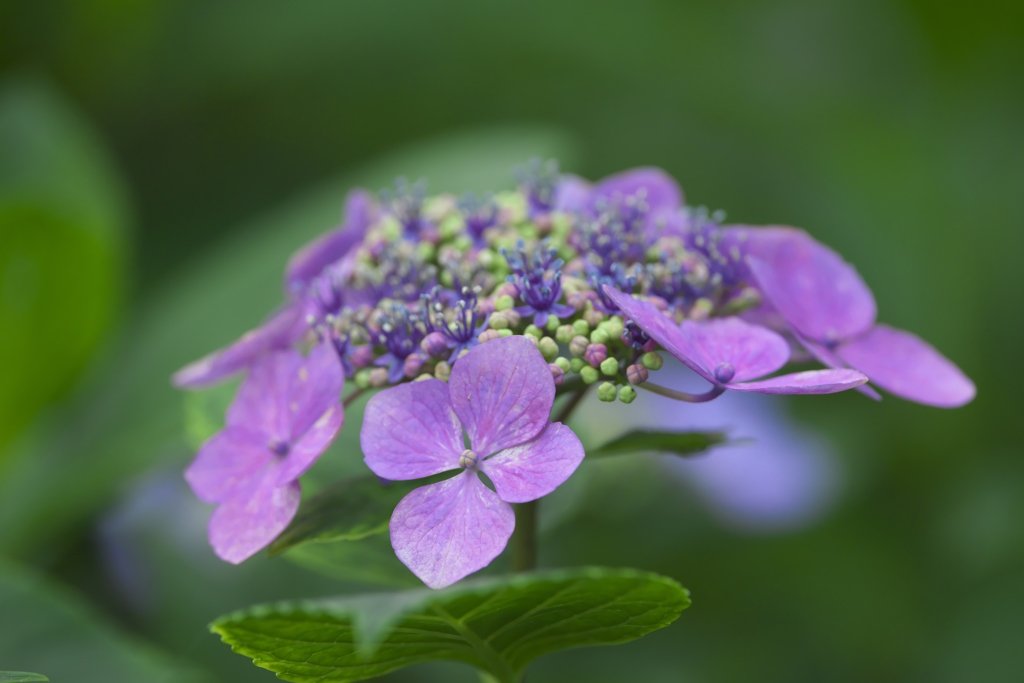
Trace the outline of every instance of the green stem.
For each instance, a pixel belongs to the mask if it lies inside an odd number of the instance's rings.
[[[529,502],[515,505],[516,524],[512,540],[512,572],[523,572],[532,570],[536,568],[537,551],[537,528],[539,499]],[[554,422],[566,423],[587,392],[588,386],[584,385],[573,393],[553,418]]]

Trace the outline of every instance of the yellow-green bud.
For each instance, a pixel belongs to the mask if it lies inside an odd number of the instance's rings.
[[[546,329],[551,332],[555,332],[560,325],[560,321],[558,317],[550,315],[545,325]]]
[[[538,348],[545,360],[551,362],[558,357],[559,350],[557,342],[553,339],[549,337],[543,337],[538,344]]]
[[[578,335],[584,336],[589,335],[590,331],[590,325],[585,320],[579,319],[572,323],[573,331]]]
[[[569,344],[575,334],[573,327],[569,325],[560,325],[555,332],[555,337],[558,342],[564,344]]]
[[[604,382],[597,388],[597,397],[603,402],[614,402],[617,394],[615,385],[608,382]]]
[[[552,362],[561,368],[566,373],[570,372],[571,368],[571,364],[570,360],[564,357],[558,357]]]
[[[512,296],[507,295],[503,295],[496,298],[494,302],[495,311],[504,311],[513,308],[515,302]]]
[[[636,391],[632,386],[624,385],[619,389],[618,398],[622,403],[627,404],[631,403],[636,397]]]
[[[580,369],[579,373],[583,382],[586,384],[592,384],[600,378],[597,369],[587,365]]]
[[[663,358],[656,352],[647,352],[641,358],[641,363],[650,370],[659,370],[663,364]]]
[[[490,316],[488,323],[488,328],[498,330],[507,329],[509,326],[509,322],[507,318],[500,313],[495,313]]]
[[[620,340],[624,330],[624,323],[622,319],[616,315],[601,323],[601,326],[607,333],[612,340]]]
[[[432,375],[427,373],[422,373],[413,380],[415,382],[422,381],[430,379],[434,379]]]
[[[503,338],[511,336],[514,334],[512,330],[508,329],[500,329],[502,330],[498,330],[499,335],[499,338]]]
[[[705,320],[710,317],[710,315],[714,307],[713,303],[710,299],[702,297],[696,300],[690,310],[687,317],[694,320]]]
[[[569,351],[574,356],[581,356],[585,353],[590,342],[585,336],[576,336],[569,342]]]
[[[544,336],[542,331],[535,324],[531,324],[526,327],[524,334],[526,335],[534,337],[538,340]]]
[[[619,369],[619,364],[617,359],[613,357],[608,357],[600,365],[601,372],[606,375],[613,376],[617,374]]]
[[[590,335],[590,341],[593,343],[602,344],[606,344],[611,340],[608,334],[604,329],[599,328],[592,331]]]
[[[485,248],[477,252],[477,260],[480,265],[485,268],[490,268],[493,263],[494,263],[496,255],[492,250]]]
[[[356,372],[354,378],[354,382],[359,389],[366,389],[370,387],[370,376],[371,368],[365,368]]]
[[[451,373],[451,366],[445,361],[440,361],[435,365],[434,376],[438,379],[444,381],[448,381]]]
[[[571,371],[575,373],[580,373],[581,369],[589,366],[583,358],[579,357],[574,357],[569,362]]]

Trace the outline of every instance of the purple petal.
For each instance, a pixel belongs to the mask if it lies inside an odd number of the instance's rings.
[[[277,486],[272,472],[268,471],[266,475],[254,481],[253,485],[233,496],[218,506],[211,517],[208,529],[210,542],[218,556],[225,561],[237,564],[249,558],[273,541],[288,525],[297,511],[301,496],[300,483],[294,482],[281,486]]]
[[[226,424],[245,428],[265,436],[268,443],[273,440],[286,443],[291,439],[291,421],[288,406],[290,385],[304,362],[301,354],[291,349],[272,352],[255,364],[241,385],[227,413]]]
[[[838,369],[847,368],[848,366],[835,352],[822,345],[802,337],[799,333],[795,333],[796,338],[811,355],[823,364],[829,367]],[[868,383],[855,388],[861,393],[876,401],[881,401],[882,397]]]
[[[372,471],[385,479],[398,480],[416,479],[456,468],[464,448],[461,427],[449,401],[449,387],[439,380],[431,379],[397,386],[381,391],[370,400],[366,407],[360,439],[365,461]],[[459,361],[456,367],[470,357],[471,353]]]
[[[304,318],[304,307],[301,303],[295,302],[279,310],[261,326],[246,333],[234,343],[186,366],[173,375],[172,384],[179,388],[191,388],[209,385],[245,369],[273,350],[287,348],[302,338],[308,328]]]
[[[289,441],[293,443],[297,441],[332,408],[339,407],[344,379],[343,371],[339,357],[330,341],[324,341],[311,349],[309,355],[301,361],[295,374],[290,377],[287,387],[287,409],[289,413],[290,430]]]
[[[709,382],[716,383],[714,377],[698,362],[689,355],[691,351],[689,342],[683,335],[679,327],[654,305],[613,289],[606,285],[604,289],[605,294],[619,307],[623,314],[632,320],[657,343],[669,353]]]
[[[556,303],[549,308],[550,313],[560,318],[568,317],[576,313],[576,309],[569,305]]]
[[[864,372],[871,382],[896,395],[915,402],[938,407],[958,407],[971,401],[976,393],[975,385],[959,368],[926,342],[911,333],[884,325],[877,325],[866,334],[835,349],[837,354],[848,364]]]
[[[293,254],[287,264],[285,281],[287,289],[292,292],[301,291],[329,265],[343,258],[351,249],[362,241],[371,220],[372,195],[364,190],[354,190],[347,196],[343,213],[343,222],[340,227],[322,235]]]
[[[730,317],[703,321],[684,320],[680,326],[681,340],[686,342],[679,348],[712,374],[720,364],[730,364],[735,372],[730,381],[739,382],[764,376],[781,368],[789,360],[789,347],[784,338],[769,329],[748,323],[737,317]]]
[[[858,371],[849,369],[830,369],[806,371],[784,375],[764,380],[726,385],[727,389],[768,394],[829,394],[855,388],[867,382],[868,378]]]
[[[553,207],[555,211],[570,212],[581,211],[586,208],[592,191],[590,183],[576,175],[566,174],[561,177],[555,190],[554,203]]]
[[[447,480],[416,489],[400,501],[391,518],[390,527],[392,544],[399,559],[428,586],[435,589],[445,587],[486,566],[502,552],[514,529],[515,519],[511,506],[483,484],[475,472],[466,471]]]
[[[593,199],[613,200],[616,196],[625,197],[635,194],[644,189],[647,203],[652,214],[665,210],[674,210],[683,205],[683,194],[677,182],[660,168],[644,167],[630,170],[605,178],[595,185],[593,192]]]
[[[492,481],[499,497],[506,502],[519,503],[532,501],[551,493],[573,473],[584,458],[584,450],[582,444],[570,428],[560,423],[551,423],[537,437],[526,443],[503,450],[483,462],[481,469]]]
[[[876,305],[872,294],[855,269],[829,248],[817,242],[804,232],[794,230],[786,233],[787,238],[766,240],[763,251],[767,258],[747,256],[746,262],[761,291],[793,328],[817,342],[835,342],[858,335],[873,326],[876,314]]]
[[[546,361],[533,343],[522,336],[509,336],[479,345],[457,361],[452,371],[448,384],[452,407],[469,436],[472,449],[480,456],[484,457],[532,439],[547,425],[555,394],[554,381]]]
[[[291,447],[286,457],[281,461],[276,469],[276,481],[280,485],[296,480],[311,467],[331,444],[343,425],[344,415],[342,404],[331,405],[320,417]]]
[[[255,476],[262,472],[274,457],[265,435],[241,426],[229,426],[214,435],[201,446],[196,457],[185,472],[185,478],[198,498],[207,503],[219,503],[228,498],[240,488],[245,488]]]

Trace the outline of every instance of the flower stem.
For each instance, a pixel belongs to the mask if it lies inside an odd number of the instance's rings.
[[[515,505],[516,524],[512,540],[512,571],[517,572],[529,571],[536,568],[537,545],[538,499],[530,502]],[[587,391],[588,386],[584,385],[572,394],[553,418],[554,422],[566,423],[580,403]]]
[[[707,392],[700,394],[692,394],[674,390],[649,382],[644,382],[636,386],[640,388],[662,396],[689,403],[701,403],[715,399],[726,391],[724,386],[715,386]]]

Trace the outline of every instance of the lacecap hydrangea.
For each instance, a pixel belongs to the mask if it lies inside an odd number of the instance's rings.
[[[290,256],[284,276],[285,303],[260,326],[174,375],[175,386],[197,389],[245,372],[224,429],[204,443],[186,476],[197,496],[218,506],[209,523],[210,544],[223,560],[239,563],[273,542],[295,515],[300,501],[299,478],[327,448],[343,424],[343,408],[362,392],[377,391],[368,403],[360,441],[368,469],[387,480],[417,479],[453,471],[455,476],[417,488],[398,504],[391,521],[391,541],[399,558],[430,587],[444,587],[487,565],[504,549],[516,523],[510,506],[547,495],[570,476],[585,456],[574,432],[549,416],[557,395],[572,394],[574,404],[592,386],[602,401],[633,402],[638,388],[694,403],[712,400],[727,390],[778,394],[825,394],[854,388],[877,400],[879,389],[921,404],[952,408],[969,402],[976,392],[970,379],[931,346],[911,333],[877,323],[874,297],[855,269],[799,228],[723,225],[721,215],[686,206],[679,184],[658,168],[639,168],[594,183],[559,173],[556,163],[535,161],[518,170],[519,189],[481,196],[426,195],[424,184],[401,181],[377,196],[358,189],[347,197],[341,224]],[[709,384],[705,392],[693,394],[656,383],[665,354],[675,357]],[[821,362],[823,368],[775,374],[793,360]]]

